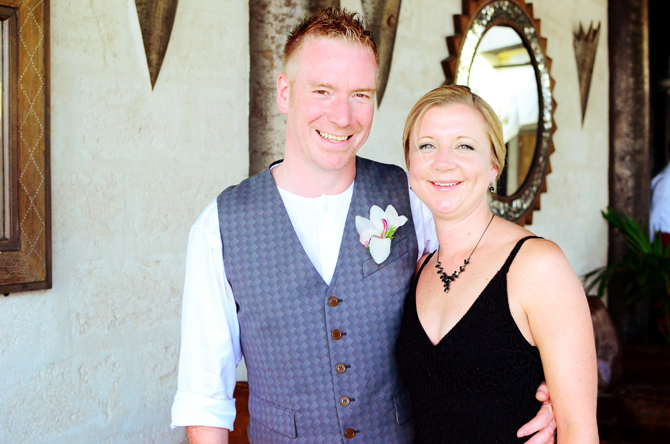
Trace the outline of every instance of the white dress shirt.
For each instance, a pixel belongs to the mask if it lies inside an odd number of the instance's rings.
[[[236,368],[242,357],[236,306],[232,290],[225,274],[216,199],[208,205],[191,228],[188,245],[182,313],[181,344],[177,392],[172,409],[172,427],[198,425],[226,428],[232,430],[236,413],[233,393],[236,382]],[[278,188],[290,219],[303,248],[316,269],[328,285],[331,281],[334,271],[354,186],[339,195],[325,195],[315,198],[305,198]],[[432,214],[411,190],[410,201],[420,257],[438,248]]]
[[[670,163],[652,180],[651,188],[650,217],[650,234],[652,238],[656,231],[660,231],[670,233]]]

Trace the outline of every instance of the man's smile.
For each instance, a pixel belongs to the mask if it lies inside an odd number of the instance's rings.
[[[324,131],[316,130],[319,135],[323,138],[332,142],[341,142],[347,140],[351,137],[353,137],[351,135],[345,136],[338,136],[323,132]]]

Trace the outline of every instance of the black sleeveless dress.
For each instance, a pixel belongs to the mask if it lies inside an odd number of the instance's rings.
[[[463,317],[436,345],[432,344],[419,321],[416,308],[416,288],[419,276],[433,254],[426,259],[414,280],[406,301],[395,353],[401,375],[410,394],[415,430],[415,444],[504,443],[525,442],[528,438],[516,438],[517,430],[536,415],[541,405],[535,398],[537,388],[545,378],[538,349],[530,345],[519,330],[510,312],[507,291],[507,273],[514,258],[527,237],[518,242],[504,264]]]

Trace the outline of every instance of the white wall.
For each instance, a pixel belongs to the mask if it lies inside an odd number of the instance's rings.
[[[152,93],[133,0],[51,0],[53,259],[54,289],[14,295],[0,300],[0,443],[178,443],[183,439],[183,430],[169,431],[169,411],[176,388],[183,264],[189,227],[203,208],[226,186],[243,180],[248,170],[248,5],[241,0],[180,0],[170,45],[155,89]],[[605,225],[598,212],[607,205],[607,4],[606,0],[534,1],[535,15],[542,20],[542,35],[548,39],[548,54],[553,60],[552,75],[556,82],[556,151],[551,157],[552,172],[548,177],[548,192],[542,195],[542,210],[535,213],[531,230],[560,244],[579,275],[605,262],[607,240]],[[439,63],[448,56],[445,38],[453,33],[452,16],[461,12],[461,0],[407,1],[402,4],[393,64],[384,100],[377,112],[369,141],[361,152],[363,156],[404,165],[400,143],[405,117],[416,99],[445,80]],[[601,35],[585,124],[581,127],[577,77],[571,34],[580,21],[602,21]],[[342,0],[342,5],[360,10],[360,0]]]
[[[609,108],[608,96],[609,92],[607,29],[607,0],[589,0],[565,2],[553,2],[549,0],[534,0],[533,4],[536,17],[541,18],[541,34],[548,39],[547,54],[553,61],[551,73],[556,83],[554,93],[557,106],[554,116],[557,128],[554,137],[555,152],[550,156],[552,172],[547,177],[547,192],[541,196],[541,210],[534,213],[533,222],[528,228],[538,235],[551,239],[563,248],[573,268],[580,276],[606,263],[607,247],[607,226],[600,213],[608,204]],[[583,126],[581,122],[581,105],[579,97],[579,85],[573,46],[573,31],[577,29],[580,22],[587,28],[592,20],[596,26],[601,21],[601,28],[587,108]]]
[[[154,91],[151,87],[134,0],[51,0],[52,133],[51,138],[53,217],[53,290],[0,297],[0,443],[175,443],[183,441],[183,430],[169,431],[169,411],[176,388],[183,264],[189,228],[205,205],[224,188],[243,179],[248,171],[248,5],[240,0],[180,0],[167,54]]]

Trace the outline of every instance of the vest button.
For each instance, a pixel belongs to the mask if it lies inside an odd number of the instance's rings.
[[[346,370],[346,365],[343,363],[337,363],[335,367],[337,373],[341,374],[345,372]]]
[[[337,329],[336,329],[332,331],[331,335],[334,340],[339,340],[341,339],[343,335],[341,331]]]
[[[350,405],[351,401],[351,399],[347,396],[342,396],[339,401],[339,402],[343,407],[347,407]]]
[[[332,296],[328,298],[328,305],[332,307],[336,307],[339,303],[339,301],[337,297]]]
[[[349,428],[345,430],[344,436],[348,439],[353,439],[356,433],[354,429],[350,428]]]

